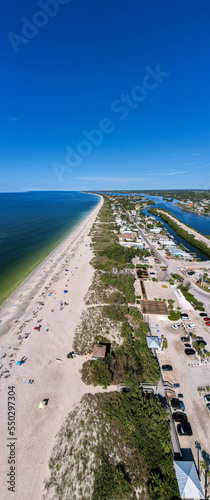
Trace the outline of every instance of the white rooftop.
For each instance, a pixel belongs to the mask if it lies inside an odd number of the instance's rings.
[[[156,336],[148,336],[146,337],[148,348],[153,349],[158,349],[160,346],[159,342],[159,338]]]
[[[174,461],[174,465],[178,484],[181,498],[187,500],[199,500],[205,498],[202,489],[194,463],[193,461]]]

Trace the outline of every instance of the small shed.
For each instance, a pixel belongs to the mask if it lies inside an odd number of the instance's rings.
[[[153,349],[158,349],[160,348],[160,344],[158,336],[148,336],[146,337],[147,343],[148,348]]]
[[[99,345],[95,344],[94,347],[92,355],[92,360],[103,359],[105,358],[106,354],[106,345]]]
[[[196,469],[193,461],[174,461],[174,466],[180,493],[181,498],[187,500],[200,500],[205,498],[202,489]]]

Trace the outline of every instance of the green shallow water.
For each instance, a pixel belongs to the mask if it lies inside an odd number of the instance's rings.
[[[4,301],[47,256],[96,206],[99,202],[99,197],[95,195],[89,195],[84,193],[70,192],[32,192],[28,193],[4,193],[0,194],[0,298],[0,305]]]

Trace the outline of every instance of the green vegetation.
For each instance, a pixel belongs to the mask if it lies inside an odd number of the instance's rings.
[[[163,348],[167,349],[166,348],[168,347],[168,343],[166,338],[164,338],[163,341]]]
[[[150,396],[143,396],[141,393],[135,394],[130,393],[122,394],[113,393],[108,396],[104,395],[102,408],[105,412],[109,420],[118,424],[120,433],[125,441],[139,453],[140,453],[147,467],[147,483],[148,499],[153,500],[178,500],[180,497],[173,466],[167,413],[158,401],[156,401]],[[107,498],[116,499],[124,497],[116,496],[107,497]],[[126,485],[129,484],[129,478],[127,478]],[[98,496],[97,499],[105,498]],[[128,496],[124,498],[132,498]]]
[[[179,285],[178,289],[179,288],[186,299],[186,300],[192,304],[196,311],[197,310],[203,311],[206,309],[203,307],[203,303],[197,300],[189,291],[189,287],[187,286]]]
[[[131,480],[128,474],[126,473],[124,465],[120,463],[115,466],[111,462],[108,456],[102,448],[99,454],[100,461],[100,465],[94,472],[94,490],[92,500],[104,500],[117,498],[122,499],[126,499],[131,498],[130,496],[132,491]]]
[[[176,321],[180,319],[181,316],[180,311],[176,311],[172,310],[170,312],[170,316],[169,314],[168,319],[172,321]]]
[[[181,275],[177,274],[171,274],[172,278],[173,278],[179,281],[183,282],[184,280],[184,279]]]
[[[149,331],[148,325],[139,319],[141,314],[138,310],[135,314],[132,309],[128,311],[137,321],[135,328],[131,327],[127,320],[122,323],[121,334],[124,339],[123,345],[117,347],[106,356],[104,360],[91,360],[83,364],[82,373],[82,378],[84,382],[88,384],[99,385],[106,387],[110,384],[116,384],[123,383],[130,387],[134,390],[138,390],[139,383],[143,382],[152,383],[156,383],[159,379],[159,369],[157,361],[153,356],[147,346],[146,335]]]
[[[166,212],[165,210],[163,214],[163,209],[161,209],[161,213],[158,209],[152,208],[150,208],[149,211],[152,214],[159,216],[165,222],[181,237],[186,241],[193,245],[193,246],[197,248],[210,257],[210,248],[207,244],[200,240],[197,240],[194,235],[188,233],[185,229],[181,228],[179,224],[177,222],[167,215],[167,210]],[[169,211],[168,213],[173,217],[175,217]]]
[[[129,275],[125,275],[119,274],[121,275],[111,274],[106,273],[101,275],[101,280],[104,285],[105,289],[107,287],[111,287],[115,289],[117,289],[123,294],[125,298],[124,302],[129,303],[127,302],[134,303],[135,303],[135,297],[133,284],[135,280],[134,276]]]
[[[151,395],[145,395],[140,391],[134,394],[130,392],[124,393],[115,391],[111,393],[95,394],[88,394],[84,396],[78,406],[68,416],[60,431],[49,462],[50,476],[45,483],[45,500],[55,499],[60,500],[67,498],[84,500],[135,500],[139,498],[146,500],[180,500],[179,492],[173,465],[168,422],[168,415],[165,408]],[[55,467],[59,463],[60,471]]]

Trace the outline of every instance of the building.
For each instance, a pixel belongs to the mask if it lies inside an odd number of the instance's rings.
[[[142,250],[146,247],[145,246],[143,242],[136,242],[126,241],[122,240],[121,242],[120,240],[120,245],[128,248],[135,247],[141,250]]]
[[[105,358],[106,354],[106,345],[99,345],[95,344],[94,347],[92,355],[92,360],[103,359]]]
[[[160,348],[160,344],[158,336],[148,336],[146,337],[147,343],[148,348],[153,349],[158,349]]]
[[[119,239],[121,240],[125,239],[127,240],[131,240],[136,239],[136,233],[132,232],[127,232],[129,231],[122,233],[119,235]]]
[[[196,469],[193,461],[174,461],[174,466],[178,484],[179,489],[181,498],[187,500],[200,500],[205,498],[202,489]]]
[[[162,230],[162,228],[160,227],[156,227],[158,228],[153,228],[148,230],[152,233],[153,233],[157,234],[161,232]]]
[[[168,238],[159,238],[159,243],[163,246],[175,246],[175,242],[172,240]]]
[[[186,252],[175,246],[173,247],[168,247],[167,249],[172,256],[177,256],[188,259],[191,258],[190,254]]]

